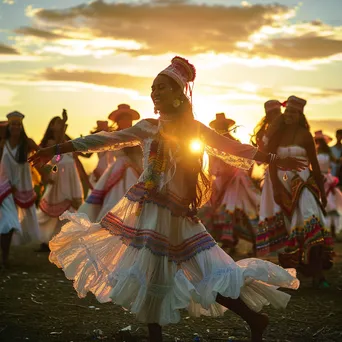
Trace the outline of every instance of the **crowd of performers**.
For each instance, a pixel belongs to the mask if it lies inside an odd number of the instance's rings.
[[[342,130],[337,130],[335,147],[328,146],[332,139],[319,131],[312,136],[304,112],[306,100],[291,95],[284,103],[272,99],[264,104],[265,116],[255,129],[250,145],[242,144],[232,136],[236,122],[219,112],[208,128],[194,119],[192,109],[192,84],[195,78],[195,68],[185,59],[175,56],[170,66],[160,72],[153,82],[151,95],[158,118],[140,120],[139,112],[122,103],[109,116],[109,121],[98,121],[96,129],[89,135],[72,140],[67,134],[67,111],[52,119],[39,146],[27,136],[24,127],[24,115],[17,111],[7,114],[8,121],[1,124],[0,205],[0,225],[2,262],[4,267],[9,267],[10,244],[40,243],[39,252],[50,252],[50,261],[62,268],[82,298],[89,290],[102,302],[112,301],[136,314],[139,320],[148,324],[151,341],[162,341],[161,326],[179,321],[179,309],[186,308],[194,315],[220,315],[228,308],[242,317],[250,325],[253,341],[259,341],[269,320],[259,312],[264,305],[271,304],[278,308],[286,306],[290,295],[278,291],[277,287],[297,289],[299,284],[293,269],[313,279],[313,286],[320,288],[330,287],[323,272],[333,265],[333,238],[341,231],[342,197],[340,183],[342,148]],[[231,256],[242,239],[250,243],[249,258],[234,262]],[[94,153],[98,153],[98,164],[89,177],[84,170],[79,158],[88,158]],[[261,183],[253,180],[251,170],[254,162],[265,165],[265,173]],[[261,259],[276,252],[281,267]],[[200,152],[194,152],[189,147],[193,138],[200,142]],[[209,155],[209,167],[204,167],[203,152]]]

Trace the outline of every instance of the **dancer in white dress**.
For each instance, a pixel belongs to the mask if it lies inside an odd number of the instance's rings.
[[[83,205],[79,208],[78,212],[87,214],[91,222],[99,222],[124,196],[131,186],[137,182],[142,170],[142,152],[139,146],[129,147],[116,151],[108,151],[100,153],[112,153],[115,157],[115,161],[110,165],[99,179],[91,193],[87,198]],[[109,119],[116,123],[118,131],[132,127],[133,121],[137,120],[141,117],[138,112],[132,109],[126,104],[120,104],[118,108],[109,115]]]
[[[91,174],[89,178],[90,182],[93,186],[94,187],[97,182],[104,173],[109,166],[113,164],[115,157],[114,151],[103,151],[105,152],[101,152],[97,153],[98,157],[98,162],[94,170]],[[105,132],[111,131],[111,129],[108,125],[108,121],[97,121],[97,126],[95,130],[90,133],[93,134],[103,131],[107,131]]]
[[[285,112],[276,123],[283,121],[269,142],[269,151],[276,152],[281,158],[290,157],[296,157],[306,162],[307,168],[300,172],[289,172],[277,169],[270,165],[270,172],[273,188],[275,201],[282,209],[284,214],[286,227],[289,235],[287,240],[285,252],[278,254],[280,263],[285,267],[295,267],[305,275],[312,277],[314,286],[325,287],[329,286],[325,279],[323,270],[332,267],[332,239],[330,233],[327,229],[324,216],[324,208],[327,203],[323,180],[317,158],[314,141],[309,130],[309,126],[303,112],[306,101],[295,96],[291,96],[287,101]]]
[[[0,183],[0,201],[1,205],[0,210],[1,215],[0,220],[1,245],[3,253],[3,263],[8,266],[8,261],[9,249],[14,231],[21,234],[15,234],[16,244],[20,243],[35,242],[39,240],[39,231],[35,205],[36,193],[34,192],[31,175],[31,168],[27,160],[29,153],[37,150],[37,146],[33,140],[27,137],[22,122],[24,115],[16,111],[7,115],[8,123],[5,136],[1,143]]]
[[[50,261],[62,268],[69,279],[74,279],[74,286],[81,298],[89,291],[93,292],[100,302],[113,302],[135,313],[138,320],[148,323],[150,341],[162,341],[161,325],[178,322],[180,318],[179,309],[188,308],[191,314],[221,315],[227,307],[246,320],[251,328],[253,342],[261,341],[263,332],[268,323],[268,317],[257,312],[265,305],[271,304],[278,308],[285,308],[290,296],[284,292],[278,291],[276,287],[298,288],[299,281],[286,270],[269,262],[256,259],[245,259],[236,263],[220,248],[196,217],[197,209],[205,199],[206,190],[210,189],[210,183],[201,167],[203,151],[192,153],[189,147],[193,138],[200,139],[208,152],[242,168],[249,168],[253,163],[251,159],[274,163],[278,166],[293,169],[301,169],[304,165],[294,158],[278,159],[276,155],[267,155],[250,146],[223,137],[194,119],[190,101],[183,91],[191,89],[189,83],[195,79],[195,68],[182,57],[175,57],[170,65],[157,76],[153,82],[151,97],[160,116],[159,120],[147,119],[126,130],[109,133],[102,132],[39,151],[31,160],[34,165],[46,162],[52,158],[56,150],[66,154],[72,151],[98,151],[115,149],[140,144],[144,152],[144,170],[137,184],[132,187],[121,201],[98,223],[91,223],[86,215],[66,212],[61,218],[71,220],[50,243]]]
[[[212,197],[211,201],[213,213],[212,226],[213,230],[216,234],[215,238],[222,243],[221,248],[230,248],[230,253],[233,252],[240,239],[246,240],[253,245],[253,250],[252,254],[255,254],[255,245],[256,233],[252,223],[257,220],[260,197],[260,192],[253,183],[247,171],[236,168],[228,165],[218,158],[210,157],[210,169],[213,176],[214,176]],[[235,140],[235,138],[231,135],[229,130],[235,125],[235,121],[226,118],[224,113],[218,113],[214,121],[210,122],[210,127],[214,129],[218,133],[230,139]]]
[[[342,229],[342,220],[340,219],[342,214],[342,192],[338,187],[339,179],[331,174],[330,168],[331,162],[337,163],[341,163],[341,158],[339,159],[335,158],[330,149],[328,143],[333,140],[326,135],[324,135],[322,131],[316,131],[314,134],[314,138],[316,143],[317,153],[317,157],[320,167],[321,171],[324,176],[324,186],[327,199],[326,214],[327,212],[326,220],[326,224],[329,229],[335,228],[334,229],[335,234],[339,234]]]
[[[280,250],[284,248],[286,245],[288,234],[286,227],[282,210],[280,206],[274,201],[273,187],[270,175],[270,170],[266,167],[260,201],[259,218],[258,229],[256,241],[256,253],[258,257],[261,257]],[[268,138],[266,133],[273,121],[281,115],[281,108],[282,104],[277,100],[270,100],[264,103],[265,116],[256,127],[251,142],[261,150],[267,153],[267,142]]]
[[[48,178],[47,182],[48,184],[39,204],[39,208],[37,213],[40,229],[41,243],[40,252],[49,251],[48,244],[52,237],[60,231],[62,223],[59,219],[60,215],[67,210],[76,211],[83,201],[83,191],[81,181],[78,172],[73,153],[63,154],[57,164],[56,156],[52,161],[52,165],[55,165],[55,172],[49,172],[47,176]],[[65,135],[67,124],[67,113],[64,109],[63,114],[63,119],[57,116],[51,119],[40,146],[42,149],[66,141]]]

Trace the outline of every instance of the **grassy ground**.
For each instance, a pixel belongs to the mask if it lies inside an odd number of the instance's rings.
[[[33,253],[34,246],[12,248],[12,269],[0,272],[0,341],[6,342],[23,341],[46,342],[51,341],[72,342],[80,342],[101,340],[108,341],[147,341],[147,332],[145,326],[136,323],[133,315],[110,303],[100,305],[91,294],[84,299],[78,299],[70,281],[66,280],[62,272],[47,261],[47,254]],[[265,310],[270,316],[270,325],[265,336],[266,341],[292,342],[315,341],[323,342],[342,341],[342,244],[336,244],[337,255],[334,268],[327,274],[332,286],[327,290],[312,289],[310,281],[303,279],[300,290],[291,292],[293,297],[286,311],[276,311],[271,308]],[[232,313],[228,312],[221,318],[190,318],[184,311],[182,321],[178,324],[165,327],[164,332],[165,341],[194,341],[197,333],[201,341],[248,341],[249,331],[244,323]],[[119,331],[126,327],[131,329],[133,338],[123,338],[124,333]]]

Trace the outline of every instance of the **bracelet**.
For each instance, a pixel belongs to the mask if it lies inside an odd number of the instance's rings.
[[[58,163],[60,161],[61,157],[60,145],[58,143],[57,145],[56,143],[55,148],[56,162]]]

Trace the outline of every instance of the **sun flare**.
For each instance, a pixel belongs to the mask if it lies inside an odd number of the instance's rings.
[[[197,140],[192,140],[190,144],[190,147],[191,151],[197,153],[203,150],[203,143],[201,141]]]

